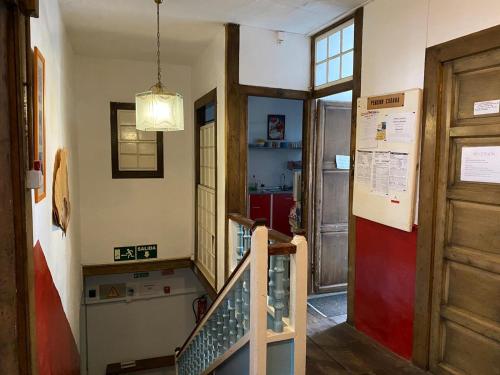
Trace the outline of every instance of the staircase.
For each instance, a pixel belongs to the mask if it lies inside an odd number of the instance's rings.
[[[231,275],[213,302],[207,313],[195,328],[175,357],[177,375],[217,374],[222,375],[264,375],[305,374],[306,345],[307,263],[307,243],[304,236],[296,235],[292,238],[267,228],[263,225],[241,216],[232,214],[228,219],[228,253]]]

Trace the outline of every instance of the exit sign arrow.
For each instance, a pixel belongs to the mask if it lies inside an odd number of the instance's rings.
[[[139,245],[136,247],[137,251],[137,260],[142,259],[140,260],[147,259],[152,259],[157,258],[157,244],[151,244],[149,245]]]

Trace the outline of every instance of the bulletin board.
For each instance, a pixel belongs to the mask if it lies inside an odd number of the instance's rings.
[[[410,232],[414,223],[418,164],[419,160],[420,129],[422,100],[422,89],[414,89],[403,92],[373,97],[362,97],[357,100],[356,149],[353,194],[353,215],[406,231]]]

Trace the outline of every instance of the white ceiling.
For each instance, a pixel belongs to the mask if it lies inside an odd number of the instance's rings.
[[[356,7],[366,2],[366,0],[165,0],[160,9],[162,59],[172,63],[191,64],[202,50],[214,37],[223,24],[230,22],[246,25],[307,35]],[[75,52],[82,55],[102,57],[147,60],[155,58],[156,10],[153,0],[59,0],[66,25]]]

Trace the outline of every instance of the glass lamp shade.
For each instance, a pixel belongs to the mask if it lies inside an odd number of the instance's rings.
[[[136,94],[136,129],[144,131],[175,131],[184,130],[183,97],[179,94],[166,92],[161,88],[154,86],[151,91]]]

